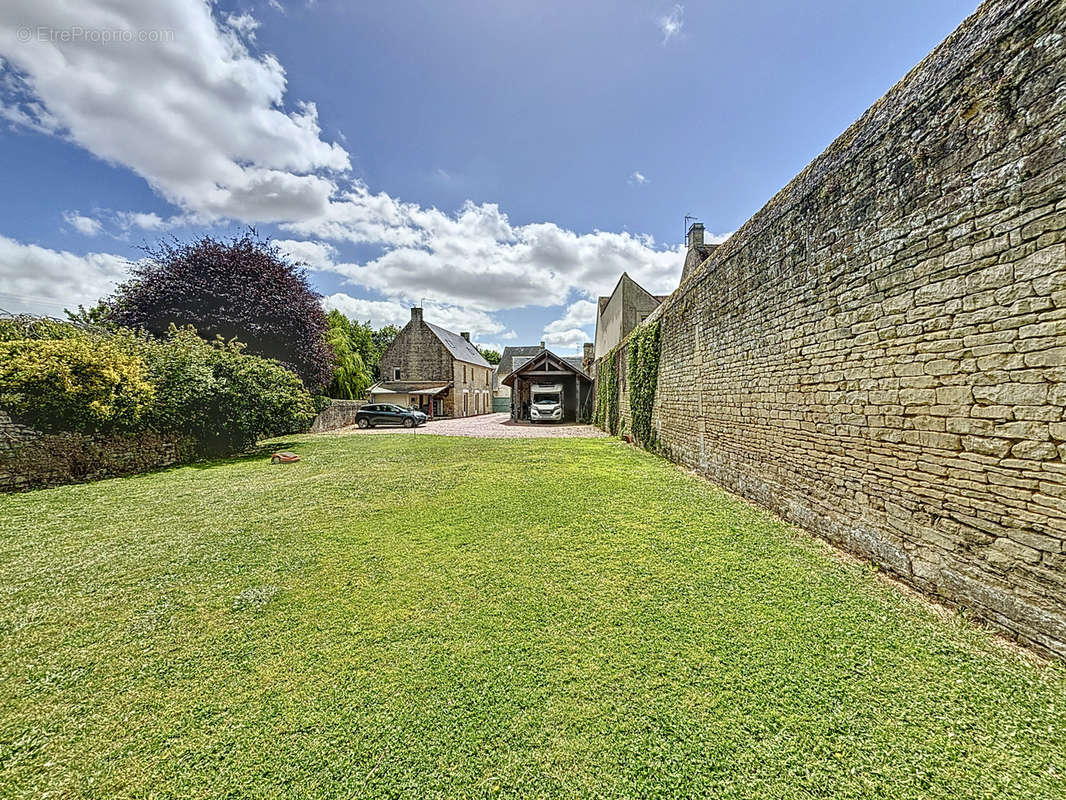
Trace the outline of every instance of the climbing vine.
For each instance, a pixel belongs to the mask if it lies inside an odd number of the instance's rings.
[[[613,435],[618,432],[618,387],[615,352],[613,349],[599,364],[596,380],[596,404],[594,421],[597,426]]]
[[[640,326],[634,330],[629,339],[628,350],[628,385],[633,434],[637,442],[647,448],[654,447],[656,438],[652,428],[651,419],[657,383],[660,354],[660,327],[658,321],[648,325]]]

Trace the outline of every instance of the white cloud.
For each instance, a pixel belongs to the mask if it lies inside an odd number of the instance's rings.
[[[487,311],[526,306],[562,305],[574,291],[590,296],[609,292],[624,270],[651,292],[666,293],[676,288],[682,261],[680,250],[655,250],[653,239],[625,233],[596,232],[581,235],[547,222],[514,227],[496,205],[467,203],[456,216],[392,201],[378,220],[390,215],[393,223],[379,239],[400,242],[365,264],[335,263],[322,267],[346,276],[353,284],[372,289],[398,300],[416,301],[422,297],[431,297],[438,301]],[[323,238],[345,238],[345,225],[330,223],[316,231]]]
[[[126,279],[130,266],[129,259],[106,253],[91,253],[81,256],[65,251],[57,251],[30,244],[24,244],[0,235],[0,308],[9,311],[61,316],[64,308],[74,308],[79,304],[93,304],[111,292],[116,283]]]
[[[309,269],[316,270],[325,270],[331,268],[337,252],[335,247],[327,243],[302,240],[274,240],[273,244],[285,255],[296,261],[306,264]]]
[[[323,141],[314,103],[286,104],[286,72],[274,56],[254,54],[236,29],[255,30],[239,17],[216,18],[217,8],[205,0],[82,0],[77,23],[84,28],[174,31],[168,40],[105,46],[79,41],[17,42],[19,26],[65,28],[71,20],[66,0],[7,0],[0,4],[0,51],[15,66],[0,73],[10,107],[33,119],[39,130],[53,129],[102,159],[130,168],[182,211],[167,221],[153,213],[119,212],[114,219],[124,229],[160,230],[178,224],[206,224],[222,220],[278,223],[314,267],[333,271],[400,304],[428,296],[447,305],[483,312],[523,306],[562,305],[574,292],[591,297],[609,291],[624,270],[652,292],[665,293],[676,287],[683,258],[678,250],[659,250],[651,237],[598,231],[581,235],[550,222],[513,225],[497,205],[468,203],[454,214],[396,199],[348,176],[349,155],[342,145]],[[373,244],[381,254],[360,264],[340,261],[331,243]]]
[[[549,347],[557,348],[564,352],[579,350],[584,343],[593,340],[586,327],[596,324],[597,303],[589,300],[578,300],[567,307],[563,317],[548,324],[544,329],[542,337]]]
[[[438,325],[454,332],[470,331],[473,338],[492,336],[507,338],[508,333],[513,335],[513,331],[507,331],[506,326],[484,312],[452,305],[434,303],[426,305],[423,312],[424,321]],[[362,322],[369,321],[374,328],[390,324],[402,327],[410,320],[410,305],[394,301],[378,301],[355,298],[343,293],[336,293],[324,298],[323,305],[327,310],[337,309],[350,318]]]
[[[88,236],[94,236],[101,231],[102,227],[101,223],[96,219],[82,215],[75,211],[68,211],[63,214],[64,220],[77,231],[82,234]]]
[[[251,41],[255,41],[255,30],[260,27],[260,22],[248,13],[238,15],[230,14],[226,16],[226,24],[239,34]]]
[[[663,36],[663,45],[680,34],[684,25],[684,7],[679,4],[675,4],[669,14],[662,16],[657,20],[657,24]]]
[[[332,176],[349,168],[349,156],[341,146],[322,141],[315,104],[297,102],[292,110],[284,108],[285,71],[272,55],[253,55],[236,31],[214,19],[214,5],[203,0],[114,1],[85,0],[77,5],[77,24],[83,29],[169,32],[155,41],[133,41],[103,45],[83,39],[48,39],[19,42],[18,30],[70,29],[71,7],[65,0],[6,0],[0,6],[0,52],[15,68],[5,68],[5,82],[17,96],[3,105],[28,114],[29,103],[38,103],[68,138],[107,161],[134,169],[167,199],[183,209],[214,217],[266,222],[300,220],[323,214],[336,187]]]
[[[122,228],[127,229],[134,227],[144,230],[159,230],[173,225],[173,217],[171,222],[166,221],[159,215],[153,212],[148,213],[140,212],[119,212],[116,216],[118,223]]]
[[[632,185],[642,185],[650,182],[650,180],[643,174],[639,171],[635,171],[629,176],[628,182]]]

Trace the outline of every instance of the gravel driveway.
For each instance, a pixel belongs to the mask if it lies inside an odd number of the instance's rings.
[[[370,429],[361,429],[351,426],[327,432],[331,434],[411,434],[420,435],[424,434],[481,438],[589,438],[606,436],[605,432],[591,425],[569,424],[536,424],[511,422],[507,413],[495,413],[470,417],[432,421],[421,427],[410,429],[399,427],[382,427]]]

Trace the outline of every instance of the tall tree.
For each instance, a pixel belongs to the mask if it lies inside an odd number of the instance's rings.
[[[132,268],[132,279],[118,287],[110,301],[110,323],[143,330],[162,338],[173,323],[179,326],[192,325],[204,339],[219,336],[244,342],[248,353],[275,359],[299,375],[310,389],[317,390],[327,385],[332,377],[333,352],[326,340],[326,316],[320,305],[321,298],[310,286],[304,268],[282,255],[275,245],[258,237],[254,230],[226,241],[206,236],[185,244],[175,239],[145,249],[146,258]]]
[[[373,380],[373,374],[366,365],[366,351],[363,342],[373,344],[363,327],[353,323],[339,311],[333,309],[327,316],[327,340],[335,356],[333,376],[328,388],[329,396],[342,399],[358,399],[363,397]]]

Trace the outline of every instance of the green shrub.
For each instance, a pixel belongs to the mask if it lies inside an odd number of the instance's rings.
[[[147,363],[150,379],[157,391],[157,397],[149,416],[149,424],[157,430],[189,434],[198,441],[203,452],[217,454],[242,450],[254,444],[257,439],[307,430],[317,413],[314,400],[294,373],[272,360],[245,354],[240,343],[220,341],[208,342],[200,338],[192,328],[172,329],[167,339],[142,341],[139,345]]]
[[[297,375],[272,360],[243,354],[236,348],[230,346],[213,350],[211,361],[215,382],[213,394],[205,425],[197,437],[208,451],[223,452],[242,450],[254,444],[259,439],[308,430],[316,415],[314,401]]]
[[[0,405],[18,421],[43,431],[73,431],[84,432],[134,430],[140,426],[156,395],[155,389],[149,381],[143,361],[116,342],[83,337],[0,341]]]

